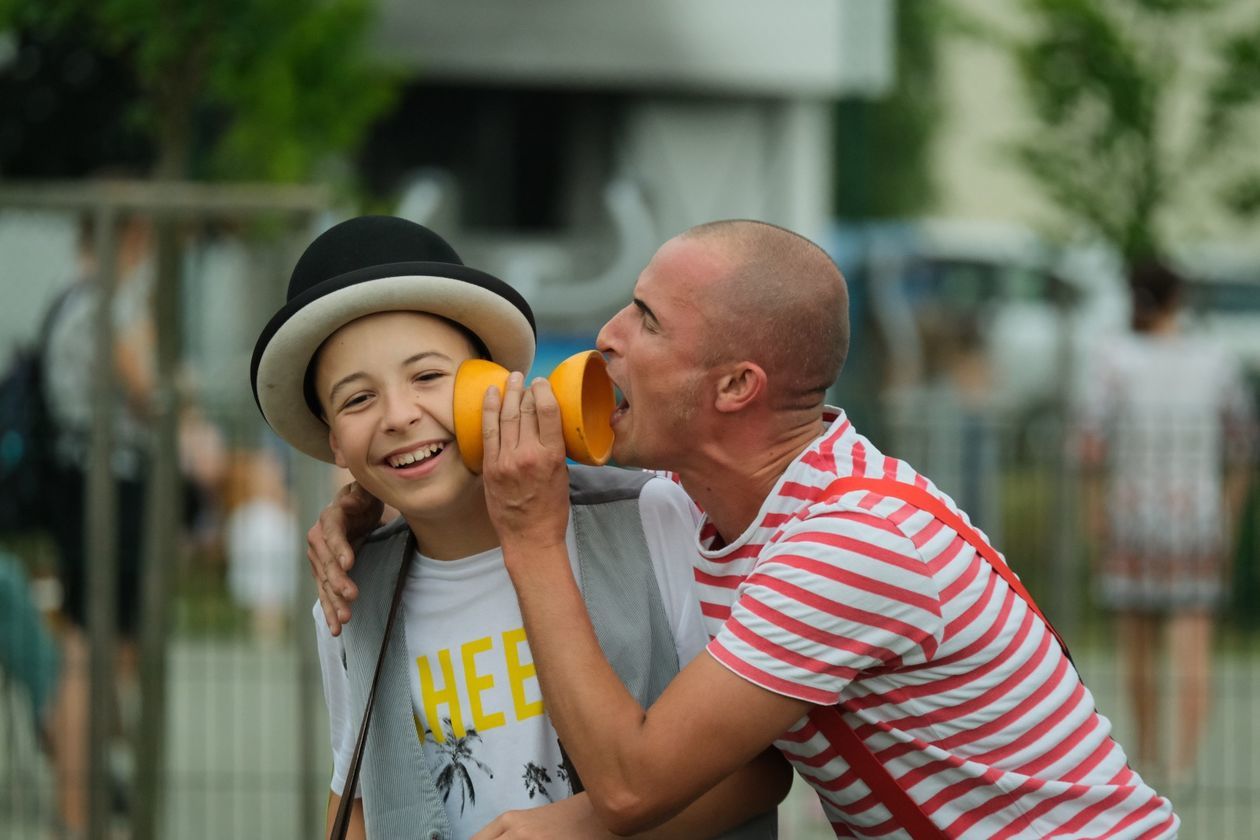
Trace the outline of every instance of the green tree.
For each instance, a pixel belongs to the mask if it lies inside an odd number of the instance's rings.
[[[1225,28],[1240,6],[1227,0],[1023,0],[1032,26],[1030,35],[1005,39],[1013,54],[1037,125],[1015,148],[1016,157],[1046,195],[1068,219],[1116,247],[1127,263],[1164,255],[1168,251],[1164,216],[1190,180],[1204,176],[1205,163],[1220,167],[1222,149],[1235,140],[1240,112],[1255,103],[1260,64],[1255,32],[1242,36]],[[1185,76],[1187,63],[1178,59],[1189,44],[1225,58],[1214,70],[1215,81],[1199,86]],[[1253,170],[1251,177],[1231,182],[1226,208],[1239,211],[1260,205],[1260,170]],[[1188,138],[1176,134],[1176,97],[1192,90],[1199,116],[1207,116]]]
[[[941,114],[938,66],[938,44],[944,18],[939,4],[914,0],[897,4],[895,39],[896,84],[888,96],[875,100],[854,97],[840,100],[834,108],[836,168],[834,198],[836,216],[853,221],[914,215],[928,208],[936,192],[931,170],[931,149]]]
[[[1251,129],[1255,127],[1254,117],[1260,98],[1260,16],[1249,25],[1225,38],[1220,49],[1220,70],[1208,90],[1209,102],[1207,124],[1209,152],[1224,148],[1237,152],[1240,159],[1236,169],[1220,188],[1220,194],[1228,207],[1241,217],[1253,218],[1260,213],[1260,166],[1246,132],[1248,115],[1252,115]]]
[[[122,59],[131,69],[140,92],[132,104],[134,118],[152,139],[157,152],[153,175],[168,180],[194,176],[224,179],[297,181],[309,178],[323,159],[353,147],[371,121],[392,102],[394,85],[389,72],[372,61],[366,37],[373,15],[373,0],[190,0],[177,4],[156,0],[0,0],[0,29],[34,30],[55,35],[74,35],[106,55]]]

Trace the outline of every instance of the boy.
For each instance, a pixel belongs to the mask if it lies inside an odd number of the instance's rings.
[[[334,755],[329,825],[344,795],[361,796],[353,805],[351,837],[469,837],[501,812],[564,799],[580,787],[545,714],[519,610],[487,511],[482,480],[463,465],[453,433],[452,402],[454,373],[467,358],[488,358],[512,370],[528,370],[536,347],[533,316],[524,298],[497,278],[464,266],[448,244],[420,225],[389,217],[362,217],[337,225],[314,240],[293,270],[287,302],[263,330],[253,355],[252,378],[256,401],[271,427],[305,454],[346,467],[362,486],[402,515],[368,539],[354,573],[366,616],[338,638],[329,633],[318,610],[315,615]],[[647,706],[705,642],[687,556],[669,556],[688,549],[695,522],[687,499],[667,481],[611,470],[575,469],[567,541],[601,641],[627,687]],[[734,774],[666,829],[684,837],[712,835],[774,806],[784,795],[791,778],[771,755]],[[584,797],[552,807],[557,836],[599,835],[592,813]],[[344,791],[351,755],[369,693],[376,695],[359,790]],[[772,837],[773,818],[764,816],[725,836]],[[398,622],[390,634],[385,629],[396,577],[402,589]],[[385,648],[381,683],[373,687],[373,670],[382,644]]]

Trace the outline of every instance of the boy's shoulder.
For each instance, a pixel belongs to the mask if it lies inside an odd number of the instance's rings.
[[[389,522],[380,526],[369,534],[364,541],[363,546],[367,546],[373,543],[382,543],[387,542],[408,529],[408,525],[402,516],[398,516]]]
[[[644,487],[653,477],[652,473],[615,467],[596,467],[574,464],[570,464],[569,469],[570,499],[573,505],[594,505],[639,498]]]

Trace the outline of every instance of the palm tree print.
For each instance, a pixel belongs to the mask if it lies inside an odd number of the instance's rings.
[[[546,768],[529,761],[525,766],[522,776],[529,798],[533,799],[536,794],[542,794],[549,802],[553,800],[545,785],[551,783],[551,778]]]
[[[436,787],[442,793],[444,803],[448,800],[451,792],[457,780],[461,790],[460,811],[462,816],[466,804],[475,805],[476,792],[468,767],[474,765],[493,780],[494,774],[490,767],[473,756],[472,743],[483,741],[475,728],[469,728],[462,737],[456,737],[450,718],[442,719],[445,741],[438,741],[430,730],[425,730],[425,737],[431,739],[443,756],[444,764],[436,779]]]

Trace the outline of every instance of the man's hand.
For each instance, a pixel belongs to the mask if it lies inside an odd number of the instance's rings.
[[[531,552],[564,545],[569,510],[567,469],[559,406],[548,382],[537,378],[525,390],[522,374],[515,372],[510,375],[504,395],[500,398],[497,389],[488,389],[483,404],[484,463],[483,474],[488,511],[502,543],[506,560],[515,554],[514,549],[524,549]]]
[[[561,801],[526,810],[504,812],[475,835],[471,840],[551,840],[555,838],[582,838],[586,840],[607,840],[614,837],[599,822],[587,797],[580,794]]]
[[[330,504],[323,509],[318,520],[307,533],[307,556],[313,576],[317,582],[319,600],[332,635],[339,635],[342,624],[349,622],[351,617],[350,604],[357,598],[358,590],[347,574],[353,565],[355,555],[350,543],[367,535],[381,522],[384,506],[355,481],[341,488]]]

